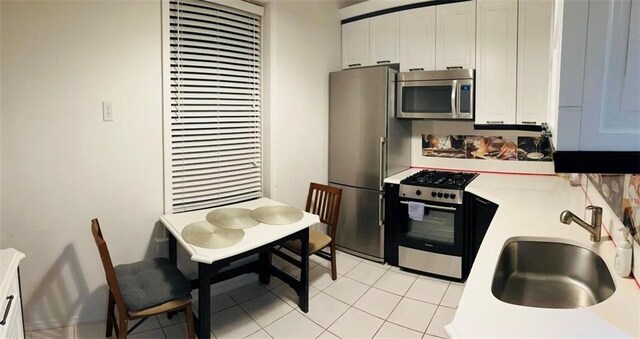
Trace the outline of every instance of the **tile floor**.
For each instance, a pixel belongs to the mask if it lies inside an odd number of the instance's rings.
[[[306,315],[297,308],[297,297],[293,290],[274,277],[268,286],[260,285],[255,274],[249,274],[212,286],[212,329],[211,338],[427,338],[446,337],[443,326],[449,323],[454,316],[464,285],[403,272],[397,268],[368,261],[340,252],[337,259],[339,276],[335,282],[330,279],[329,263],[313,256],[310,263],[310,310]],[[186,338],[186,327],[183,314],[170,320],[164,315],[149,319],[134,331],[128,338],[170,338]],[[27,339],[46,338],[104,338],[104,322],[79,324],[73,327],[41,331],[27,332]],[[274,259],[274,263],[296,276],[296,267],[287,267],[288,263]]]

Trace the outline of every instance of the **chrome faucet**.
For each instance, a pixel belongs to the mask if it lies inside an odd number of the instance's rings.
[[[592,210],[592,216],[591,225],[582,220],[571,212],[567,210],[563,211],[560,215],[560,221],[563,223],[568,225],[574,222],[586,230],[591,234],[591,240],[598,243],[601,239],[602,208],[597,206],[591,205],[585,208],[588,210]]]

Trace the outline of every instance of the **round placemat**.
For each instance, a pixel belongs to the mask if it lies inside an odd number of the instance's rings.
[[[250,214],[252,218],[262,223],[274,225],[284,225],[294,223],[302,219],[303,217],[303,213],[300,209],[288,206],[276,205],[271,206],[265,206],[254,209]]]
[[[210,212],[206,216],[206,220],[213,225],[229,229],[243,229],[253,227],[259,224],[259,222],[250,217],[251,210],[242,208],[219,208]]]
[[[240,229],[228,229],[215,226],[206,221],[198,221],[185,226],[181,233],[182,237],[189,243],[195,246],[211,249],[219,249],[233,246],[242,240],[244,236],[244,231]]]

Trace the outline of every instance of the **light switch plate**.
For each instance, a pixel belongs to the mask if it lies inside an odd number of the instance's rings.
[[[102,104],[103,121],[113,121],[113,106],[111,102],[109,101],[103,101]]]

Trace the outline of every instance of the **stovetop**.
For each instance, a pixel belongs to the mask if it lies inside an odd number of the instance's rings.
[[[442,188],[462,190],[479,174],[475,173],[451,172],[430,170],[424,170],[407,177],[399,183],[405,185],[420,186],[427,187]]]

